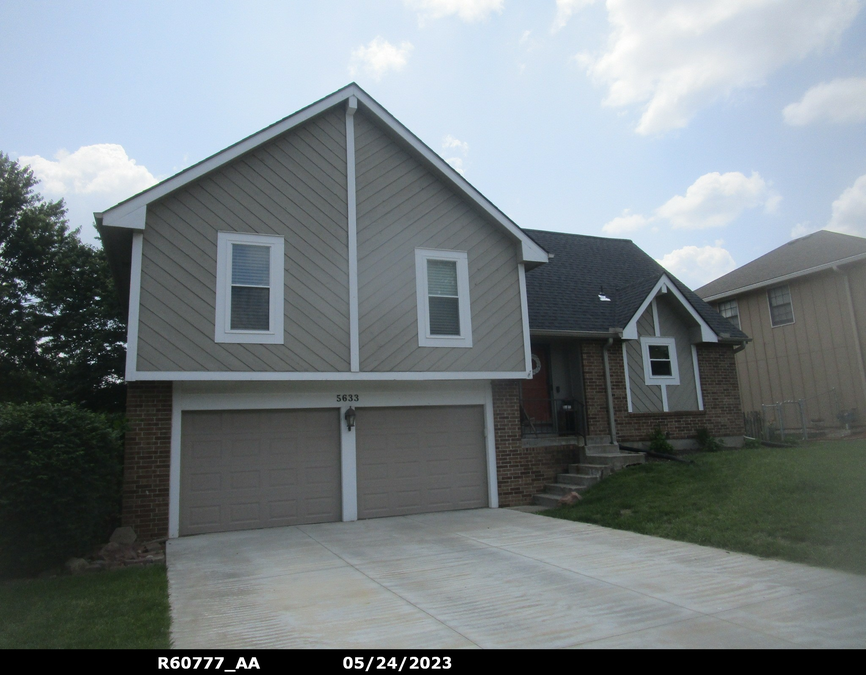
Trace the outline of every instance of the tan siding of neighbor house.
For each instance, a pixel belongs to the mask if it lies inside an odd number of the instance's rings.
[[[323,114],[148,206],[143,244],[138,359],[139,371],[347,371],[349,367],[349,333],[346,144],[344,113],[338,108]],[[219,231],[280,235],[285,238],[285,344],[220,344],[214,341],[217,239]]]
[[[357,191],[360,371],[524,371],[525,364],[516,245],[503,230],[479,212],[360,111],[355,116]],[[415,248],[431,248],[468,252],[472,340],[472,348],[419,347],[415,273]]]
[[[856,341],[860,342],[861,354],[866,346],[862,330],[866,315],[866,264],[847,271],[855,312],[852,318],[843,274],[829,271],[793,280],[789,284],[795,323],[772,328],[766,288],[737,297],[742,330],[754,339],[736,358],[744,411],[761,410],[761,404],[806,399],[806,409],[809,419],[835,424],[836,396],[841,409],[859,408],[861,419],[866,412],[866,395],[864,391],[860,357],[857,352]],[[796,409],[791,407],[786,413],[789,425],[794,416]]]

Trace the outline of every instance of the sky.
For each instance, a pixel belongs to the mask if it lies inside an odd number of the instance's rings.
[[[797,237],[825,228],[866,237],[866,0],[324,0],[317,2],[158,0],[118,2],[4,0],[0,7],[0,84],[7,100],[0,108],[0,151],[34,170],[43,197],[66,200],[70,225],[88,242],[97,243],[93,215],[354,81],[442,157],[520,227],[630,239],[694,289]]]

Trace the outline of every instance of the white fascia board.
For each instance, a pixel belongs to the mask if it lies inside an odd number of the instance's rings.
[[[866,260],[866,253],[862,253],[853,256],[776,277],[745,286],[709,296],[703,298],[705,302],[710,302],[732,297],[751,291],[756,290],[770,286],[781,284],[787,281],[862,260]]]
[[[369,110],[390,127],[392,131],[408,144],[430,164],[434,167],[460,191],[466,196],[471,199],[484,211],[500,224],[515,238],[521,243],[521,262],[547,263],[549,259],[548,253],[530,238],[512,221],[486,198],[453,168],[433,151],[385,109],[368,95],[359,89],[358,99]]]
[[[353,83],[342,89],[229,147],[143,192],[103,212],[103,224],[107,226],[144,228],[144,214],[138,214],[131,220],[125,220],[127,216],[175,190],[316,116],[329,108],[354,97],[419,154],[455,187],[507,230],[521,245],[521,262],[546,263],[550,259],[547,253],[455,170],[357,85]]]
[[[133,213],[145,209],[148,204],[174,191],[246,153],[260,145],[305,122],[331,107],[363,92],[354,84],[330,95],[221,151],[127,200],[103,212],[103,225],[115,227],[131,227],[135,229],[144,229],[143,213],[129,220]],[[141,227],[134,226],[141,220]]]
[[[525,265],[521,262],[518,266],[519,284],[521,307],[522,326],[523,330],[524,350],[525,366],[526,370],[525,379],[531,379],[532,375],[531,343],[528,313],[528,302],[525,277]]]
[[[331,381],[361,382],[370,381],[438,381],[528,379],[525,371],[481,372],[364,372],[239,372],[217,371],[212,372],[192,371],[136,371],[127,375],[127,381],[300,381],[304,382]]]
[[[719,339],[717,335],[675,285],[666,274],[662,274],[657,282],[623,330],[623,339],[638,340],[637,322],[643,313],[664,287],[677,298],[681,304],[697,322],[701,330],[701,338],[702,342],[718,343]]]

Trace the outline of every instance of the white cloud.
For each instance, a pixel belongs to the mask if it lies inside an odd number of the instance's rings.
[[[692,288],[697,288],[731,271],[736,268],[736,264],[730,253],[721,246],[721,242],[716,242],[716,246],[686,246],[666,254],[662,259],[657,261],[666,269]]]
[[[409,41],[403,41],[398,47],[377,36],[367,45],[356,48],[351,55],[349,67],[349,72],[353,77],[362,70],[378,82],[387,71],[401,71],[406,65],[413,46]]]
[[[803,221],[805,222],[798,223],[793,227],[790,233],[791,239],[795,239],[814,232],[820,229],[812,225],[810,221]]]
[[[445,149],[456,149],[465,154],[469,149],[468,143],[461,141],[449,134],[443,138],[442,147]]]
[[[780,201],[779,195],[772,191],[769,186],[756,171],[748,178],[740,172],[719,173],[715,172],[706,174],[697,179],[688,189],[685,195],[676,195],[655,211],[657,215],[668,220],[675,229],[700,229],[725,226],[738,217],[744,210],[764,206],[766,211],[773,212]]]
[[[18,157],[19,162],[30,166],[40,182],[39,191],[49,199],[63,198],[67,207],[67,218],[72,229],[82,227],[81,236],[86,243],[95,244],[97,235],[93,225],[93,211],[103,211],[153,185],[158,181],[147,169],[128,156],[123,147],[117,144],[98,144],[82,147],[72,153],[62,150],[58,152],[53,160],[36,155]]]
[[[417,11],[422,22],[427,19],[438,19],[453,15],[457,16],[465,22],[474,22],[486,19],[494,12],[501,13],[503,8],[504,0],[403,0],[406,6]]]
[[[97,144],[82,147],[71,154],[64,150],[59,151],[51,161],[38,155],[18,157],[21,163],[29,165],[42,183],[40,191],[48,197],[67,197],[71,194],[93,194],[105,198],[115,197],[120,201],[149,187],[157,182],[153,175],[143,166],[137,164],[135,160],[128,157],[123,147],[116,144]]]
[[[568,22],[572,15],[584,7],[589,5],[594,4],[595,0],[556,0],[556,6],[557,12],[553,23],[551,27],[551,32],[554,33],[562,29]]]
[[[790,104],[784,108],[783,115],[786,123],[793,126],[802,126],[816,122],[853,123],[866,121],[866,77],[853,77],[851,78],[840,78],[814,86],[807,91],[799,102]]]
[[[631,214],[627,208],[621,216],[615,218],[607,223],[602,227],[602,231],[610,235],[618,236],[631,233],[639,230],[646,226],[651,220],[640,214]]]
[[[832,203],[832,216],[825,229],[858,236],[866,237],[866,175],[862,175]]]
[[[469,144],[456,138],[449,134],[443,138],[442,145],[443,151],[451,152],[456,151],[458,156],[447,157],[446,160],[458,173],[465,176],[466,166],[466,161],[469,149]]]
[[[861,0],[790,0],[783,2],[775,0],[658,0],[607,0],[608,19],[611,26],[606,52],[594,57],[580,56],[592,78],[609,88],[604,104],[615,107],[642,105],[643,112],[636,129],[639,134],[655,134],[684,127],[699,110],[740,88],[761,86],[767,77],[783,66],[832,45],[853,20],[861,7]]]

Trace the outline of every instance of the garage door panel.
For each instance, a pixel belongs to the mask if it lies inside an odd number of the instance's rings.
[[[358,518],[368,518],[488,506],[486,450],[484,440],[484,416],[482,406],[456,407],[380,408],[358,409],[357,414],[356,433],[358,477]]]
[[[341,518],[340,475],[340,419],[337,409],[324,410],[297,410],[185,412],[182,417],[180,534],[186,534],[337,521]]]

